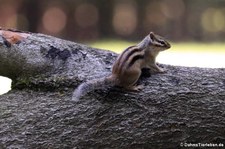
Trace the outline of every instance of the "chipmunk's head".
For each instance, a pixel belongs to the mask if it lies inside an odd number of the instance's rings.
[[[149,42],[150,46],[154,47],[153,48],[158,50],[159,51],[163,51],[168,49],[172,46],[166,41],[167,40],[162,37],[153,33],[154,32],[151,32],[149,33],[150,43]]]

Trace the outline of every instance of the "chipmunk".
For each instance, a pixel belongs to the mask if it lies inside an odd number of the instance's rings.
[[[153,71],[156,72],[161,73],[165,72],[163,69],[158,66],[157,65],[155,61],[157,56],[160,52],[170,48],[171,46],[165,39],[160,36],[155,34],[151,31],[140,43],[134,46],[131,46],[124,50],[118,57],[114,64],[113,63],[112,73],[110,76],[94,80],[93,80],[83,83],[74,91],[72,99],[76,101],[77,101],[83,96],[89,92],[90,92],[96,89],[102,89],[106,87],[118,86],[128,90],[134,91],[138,91],[142,89],[143,88],[141,85],[137,86],[135,85],[139,78],[140,77],[142,68],[148,68]]]

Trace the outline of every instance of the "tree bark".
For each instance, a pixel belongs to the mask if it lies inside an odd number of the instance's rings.
[[[102,77],[109,75],[111,67],[117,55],[109,51],[99,50],[83,45],[41,34],[25,33],[14,31],[12,33],[22,37],[18,42],[14,43],[0,31],[0,75],[8,77],[13,80],[13,90],[4,95],[0,96],[0,148],[181,148],[190,145],[206,145],[225,145],[225,69],[213,69],[181,67],[165,65],[161,65],[168,72],[164,74],[151,74],[150,76],[145,72],[138,83],[144,85],[144,89],[139,92],[128,92],[122,89],[115,87],[91,92],[76,103],[71,100],[72,93],[75,87],[84,81]]]

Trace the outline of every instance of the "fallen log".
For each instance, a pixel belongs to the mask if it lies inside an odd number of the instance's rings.
[[[109,51],[100,50],[76,43],[41,34],[32,33],[12,30],[0,30],[0,75],[11,78],[13,82],[13,89],[7,94],[0,96],[0,148],[175,148],[203,146],[225,145],[225,69],[215,69],[182,67],[161,65],[168,72],[164,74],[149,74],[143,71],[143,75],[138,83],[144,85],[144,89],[139,92],[128,92],[119,88],[110,88],[101,90],[97,90],[88,94],[78,102],[73,102],[71,98],[74,88],[84,81],[102,77],[110,74],[111,67],[117,55]]]

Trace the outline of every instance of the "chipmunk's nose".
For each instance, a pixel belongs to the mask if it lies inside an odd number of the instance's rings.
[[[168,49],[172,47],[171,46],[168,42],[167,44],[167,47]]]

